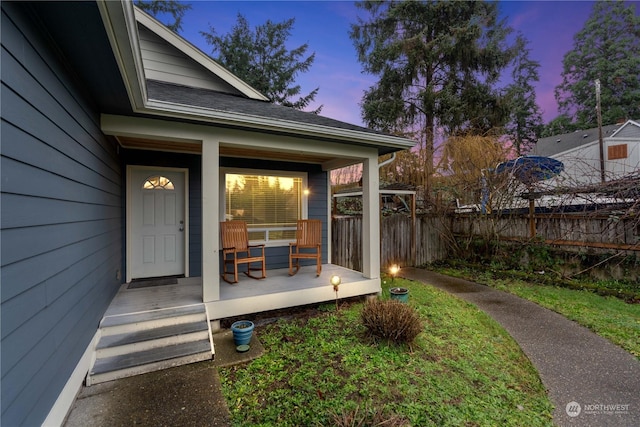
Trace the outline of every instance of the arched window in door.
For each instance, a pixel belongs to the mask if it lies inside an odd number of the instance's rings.
[[[143,185],[143,189],[152,190],[174,190],[174,185],[170,179],[166,177],[162,176],[152,176],[147,178]]]

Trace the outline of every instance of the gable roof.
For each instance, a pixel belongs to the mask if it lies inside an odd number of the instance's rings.
[[[240,128],[246,130],[314,138],[346,144],[375,147],[380,155],[413,147],[417,143],[407,138],[376,132],[366,128],[282,106],[276,106],[254,96],[247,96],[251,92],[246,85],[206,55],[176,34],[170,34],[148,21],[149,29],[157,29],[171,45],[199,63],[218,77],[223,75],[227,82],[240,90],[244,96],[231,97],[209,90],[148,80],[144,73],[144,60],[141,53],[139,36],[137,30],[138,20],[143,14],[135,12],[130,2],[98,1],[98,6],[116,59],[127,88],[134,115],[153,116]],[[197,95],[202,95],[205,99],[199,100]]]
[[[533,154],[541,156],[552,156],[599,140],[599,130],[597,127],[592,129],[582,130],[578,130],[574,132],[543,138],[539,139],[534,147]],[[611,137],[617,130],[621,128],[622,124],[615,124],[602,127],[603,138]]]
[[[221,79],[246,97],[252,99],[264,101],[268,101],[268,98],[226,69],[185,39],[169,29],[154,18],[138,8],[134,6],[136,21],[138,22],[175,49],[180,54],[184,55],[211,73],[211,78]],[[143,63],[147,61],[143,57]]]
[[[611,135],[611,138],[625,138],[640,139],[640,124],[636,121],[632,120],[628,120],[618,129]]]

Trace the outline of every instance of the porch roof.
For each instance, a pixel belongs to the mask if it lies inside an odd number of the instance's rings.
[[[309,123],[325,126],[381,135],[385,134],[363,127],[322,116],[279,105],[268,101],[262,101],[206,89],[185,86],[153,80],[147,80],[147,88],[149,99],[175,103],[180,104],[197,106],[213,110],[257,116],[287,121]]]

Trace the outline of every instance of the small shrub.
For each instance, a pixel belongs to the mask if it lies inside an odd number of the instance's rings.
[[[421,320],[415,309],[408,305],[395,300],[384,300],[374,299],[366,302],[361,313],[361,320],[371,337],[387,340],[396,344],[400,344],[404,343],[409,344],[414,340],[423,329]]]
[[[406,420],[396,415],[389,415],[381,410],[372,410],[366,407],[363,409],[357,407],[352,410],[346,410],[340,413],[332,413],[332,426],[337,427],[403,427],[411,425]]]

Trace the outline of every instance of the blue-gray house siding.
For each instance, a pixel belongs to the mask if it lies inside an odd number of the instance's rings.
[[[1,51],[0,241],[0,272],[1,426],[42,425],[88,347],[108,306],[125,278],[126,166],[133,165],[177,167],[189,169],[189,272],[192,277],[202,275],[202,157],[198,155],[131,150],[120,147],[114,138],[103,134],[100,128],[100,114],[134,115],[97,6],[95,2],[1,2]],[[248,159],[220,158],[221,167],[306,172],[311,193],[308,199],[308,217],[323,220],[323,263],[328,261],[328,214],[327,173],[318,165]],[[286,246],[267,248],[267,269],[288,267],[288,250]]]
[[[99,114],[92,106],[76,76],[69,73],[64,60],[56,55],[57,49],[39,29],[40,25],[18,4],[2,2],[1,164],[1,345],[2,351],[1,380],[1,425],[41,425],[96,331],[99,321],[119,287],[122,264],[122,171],[114,140],[104,137],[99,126]]]

